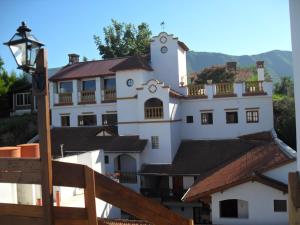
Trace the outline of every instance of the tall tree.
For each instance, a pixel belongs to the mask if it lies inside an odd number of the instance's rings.
[[[150,32],[148,24],[142,23],[136,27],[136,26],[130,23],[121,23],[117,21],[112,19],[112,24],[104,28],[103,27],[104,39],[104,43],[101,39],[100,36],[94,35],[94,40],[100,55],[105,59],[109,58],[129,56],[137,54],[146,54],[150,52],[151,30]]]

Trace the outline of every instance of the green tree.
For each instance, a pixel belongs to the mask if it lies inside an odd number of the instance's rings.
[[[112,20],[112,24],[104,28],[103,27],[104,39],[104,43],[98,35],[94,35],[94,40],[100,55],[105,59],[109,58],[129,56],[137,54],[148,54],[150,51],[151,32],[148,25],[146,23],[142,23],[136,27],[136,26],[130,23],[121,23],[113,19]]]
[[[277,82],[274,86],[274,93],[278,95],[285,95],[291,97],[295,96],[294,95],[294,83],[290,76],[288,77],[284,76],[286,77],[281,77],[280,82]]]
[[[194,74],[196,75],[194,80],[193,81],[194,84],[203,84],[207,83],[208,80],[212,80],[213,83],[232,82],[234,82],[235,78],[235,74],[236,73],[227,71],[225,66],[214,66],[212,67],[203,69],[201,72]]]

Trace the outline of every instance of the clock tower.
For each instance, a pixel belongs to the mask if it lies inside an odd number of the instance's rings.
[[[183,94],[184,94],[184,89],[181,87],[187,85],[186,55],[186,51],[190,49],[182,42],[181,42],[175,37],[171,34],[167,34],[166,32],[161,32],[159,35],[152,38],[151,47],[151,65],[154,70],[154,74],[155,78],[163,82],[171,88]]]

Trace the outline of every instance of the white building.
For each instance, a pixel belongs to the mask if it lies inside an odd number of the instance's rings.
[[[273,128],[272,82],[264,80],[264,65],[262,61],[257,62],[258,81],[215,84],[209,82],[205,84],[193,85],[188,84],[188,77],[186,69],[186,52],[189,48],[172,35],[163,32],[153,38],[151,44],[151,52],[149,56],[137,56],[85,62],[79,62],[77,54],[69,54],[69,63],[50,78],[50,102],[52,121],[52,144],[54,156],[59,156],[62,148],[65,154],[73,152],[90,151],[96,149],[103,149],[105,153],[106,173],[118,173],[121,183],[134,189],[149,197],[157,198],[169,207],[189,218],[194,218],[197,223],[207,222],[211,219],[209,215],[209,207],[202,202],[184,203],[180,201],[184,193],[194,182],[196,178],[210,172],[221,164],[228,163],[257,146],[258,142],[241,139],[239,137],[255,133],[270,132]],[[227,69],[235,73],[237,69],[235,63],[229,63]]]

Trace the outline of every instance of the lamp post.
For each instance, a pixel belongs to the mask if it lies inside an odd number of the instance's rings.
[[[46,49],[42,48],[43,44],[29,32],[31,31],[23,21],[21,25],[17,30],[17,31],[9,41],[5,43],[10,49],[14,57],[19,69],[23,70],[23,71],[32,75],[32,93],[36,96],[37,100],[38,130],[40,147],[41,173],[42,199],[42,203],[44,211],[44,225],[53,225],[53,194],[52,171],[51,143],[50,138],[50,125],[48,92],[47,55]]]

